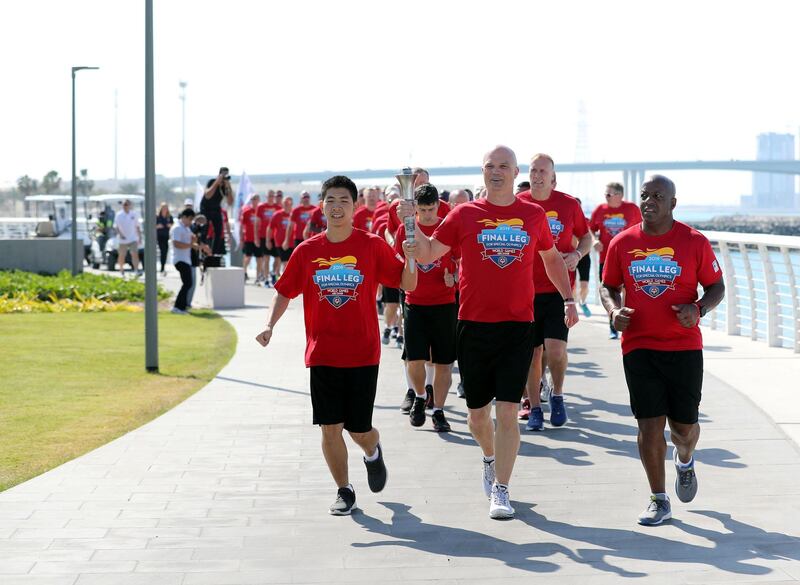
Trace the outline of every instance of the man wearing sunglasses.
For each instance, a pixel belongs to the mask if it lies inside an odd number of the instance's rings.
[[[605,195],[606,203],[600,204],[594,211],[590,220],[589,226],[595,237],[594,248],[599,252],[599,273],[602,278],[604,264],[608,247],[613,237],[632,225],[642,221],[642,216],[638,206],[631,202],[623,201],[624,190],[622,184],[615,182],[606,184]],[[610,334],[609,339],[615,340],[619,338],[619,333],[614,327],[613,322],[609,321]]]

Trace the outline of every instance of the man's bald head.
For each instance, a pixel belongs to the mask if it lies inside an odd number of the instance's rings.
[[[510,157],[513,161],[513,165],[517,167],[517,159],[515,154],[513,150],[509,147],[502,145],[497,145],[492,149],[485,154],[483,158],[484,163],[490,158],[497,157],[497,155],[506,155]]]

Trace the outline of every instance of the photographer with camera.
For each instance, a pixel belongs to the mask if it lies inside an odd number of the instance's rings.
[[[214,234],[211,247],[213,254],[221,256],[225,254],[225,248],[223,224],[222,203],[224,198],[230,208],[234,205],[234,199],[228,167],[221,167],[218,176],[214,179],[209,180],[200,207],[200,212],[206,216],[209,224],[213,226]]]

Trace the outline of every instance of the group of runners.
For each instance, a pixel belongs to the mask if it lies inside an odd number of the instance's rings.
[[[587,220],[577,199],[558,191],[553,158],[537,153],[530,161],[529,189],[514,193],[519,169],[514,151],[499,145],[485,154],[482,166],[485,191],[472,201],[467,192],[453,192],[445,204],[424,169],[416,169],[415,202],[400,199],[397,187],[382,190],[366,188],[358,210],[359,190],[349,178],[335,175],[323,183],[315,228],[311,216],[275,287],[276,294],[267,324],[256,340],[265,347],[290,301],[302,293],[307,343],[304,361],[309,369],[313,422],[322,429],[322,451],[338,491],[329,513],[346,516],[356,507],[355,490],[349,478],[344,430],[363,449],[369,489],[376,493],[384,488],[387,474],[378,430],[371,424],[382,341],[388,343],[398,306],[402,306],[402,342],[408,385],[401,409],[414,427],[424,425],[428,408],[435,431],[450,431],[443,409],[450,389],[452,366],[457,359],[469,429],[481,449],[480,475],[491,519],[513,518],[509,487],[520,442],[519,418],[527,419],[526,428],[535,432],[545,427],[540,392],[544,368],[549,369],[553,389],[546,397],[552,426],[563,426],[568,418],[563,396],[569,329],[578,322],[578,302],[573,296],[575,270],[594,246],[600,251],[601,301],[609,315],[610,337],[622,332],[623,362],[632,411],[638,421],[640,454],[652,495],[638,522],[652,526],[672,517],[666,488],[664,427],[670,426],[676,472],[675,490],[681,502],[691,501],[697,489],[693,455],[699,434],[698,417],[702,380],[702,343],[698,319],[720,302],[724,294],[720,268],[709,243],[701,234],[672,218],[676,187],[668,178],[655,174],[640,187],[641,206],[623,201],[622,185],[610,183],[605,202]],[[379,287],[383,287],[384,331],[381,335],[375,301]],[[406,237],[403,219],[416,216],[415,237]],[[698,300],[698,285],[705,291]]]

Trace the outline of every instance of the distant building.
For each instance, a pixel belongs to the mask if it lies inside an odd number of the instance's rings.
[[[786,174],[755,172],[753,176],[753,187],[752,196],[746,196],[742,198],[742,206],[765,210],[774,209],[786,210],[796,208],[800,198],[795,191],[795,175]],[[795,156],[795,138],[793,134],[765,133],[757,135],[757,160],[793,160]]]

